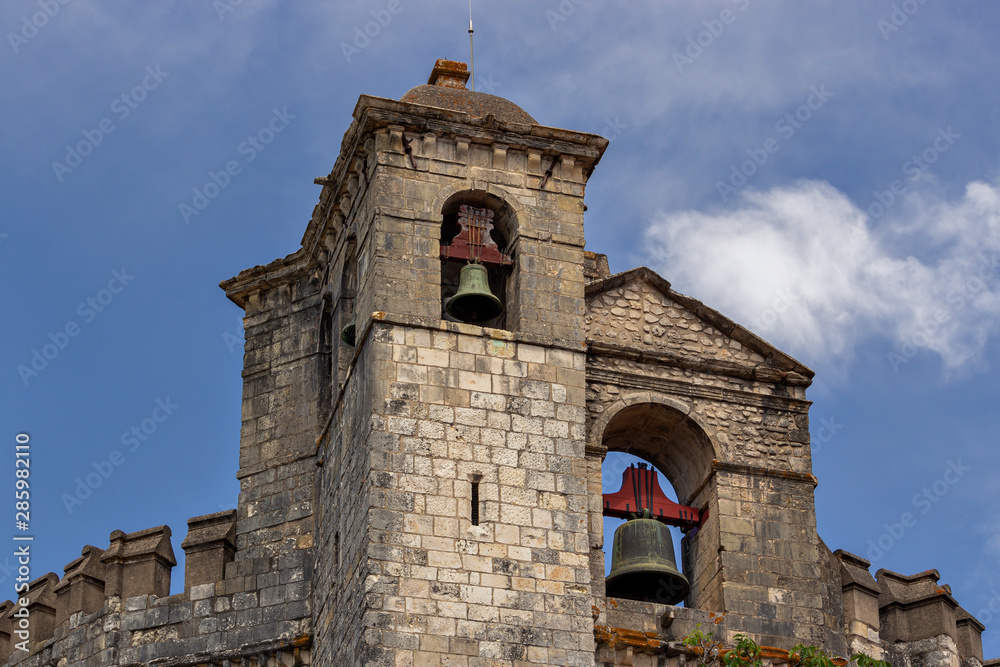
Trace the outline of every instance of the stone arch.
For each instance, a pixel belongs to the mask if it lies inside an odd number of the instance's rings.
[[[608,406],[591,425],[588,440],[591,445],[599,445],[609,451],[619,451],[634,454],[650,462],[664,474],[677,493],[680,504],[689,504],[697,501],[692,496],[711,471],[713,462],[718,456],[713,429],[688,405],[674,397],[652,392],[640,392],[625,396]]]
[[[492,185],[473,181],[472,188],[462,188],[452,185],[441,188],[432,203],[432,209],[440,226],[439,239],[442,246],[448,246],[460,229],[458,222],[461,206],[466,205],[479,209],[485,209],[491,212],[493,229],[492,238],[500,252],[508,256],[514,256],[520,226],[518,209],[522,206],[505,191]],[[483,326],[513,330],[517,318],[511,311],[516,309],[516,300],[512,301],[508,296],[516,291],[514,287],[515,267],[507,264],[484,262],[488,276],[490,291],[503,303],[503,313],[487,322],[476,321]],[[458,291],[461,271],[466,260],[442,259],[440,273],[442,319],[453,320],[446,309],[447,300]]]
[[[436,194],[430,204],[430,211],[432,215],[439,215],[445,208],[446,203],[457,195],[464,193],[481,192],[492,196],[500,200],[511,209],[516,220],[523,220],[527,214],[523,204],[508,192],[495,184],[477,180],[470,179],[458,184],[452,184],[442,187]],[[511,236],[515,236],[518,230],[514,229]]]

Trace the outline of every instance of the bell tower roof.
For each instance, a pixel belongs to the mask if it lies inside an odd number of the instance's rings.
[[[501,97],[485,93],[467,90],[466,83],[470,76],[466,63],[437,59],[427,84],[414,87],[401,97],[399,101],[464,112],[477,117],[484,117],[491,115],[501,122],[536,125],[537,121],[517,105]]]

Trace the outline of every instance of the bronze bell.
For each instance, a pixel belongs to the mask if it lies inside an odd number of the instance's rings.
[[[446,311],[449,315],[462,322],[477,323],[485,322],[493,319],[501,313],[503,308],[501,301],[490,291],[487,270],[482,264],[469,263],[461,269],[459,288],[454,296],[448,299],[445,305]]]
[[[678,570],[675,563],[673,542],[668,526],[652,518],[646,510],[641,518],[631,519],[617,528],[614,535],[611,570],[606,580],[606,596],[672,605],[684,600],[690,591],[690,583]]]
[[[353,319],[341,329],[341,340],[346,344],[353,347],[356,343],[356,325]]]

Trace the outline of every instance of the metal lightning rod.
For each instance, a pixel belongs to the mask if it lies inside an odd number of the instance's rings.
[[[469,0],[469,24],[470,52],[470,65],[471,73],[472,91],[475,92],[474,56],[473,45],[473,33],[474,33],[472,17],[472,0]]]

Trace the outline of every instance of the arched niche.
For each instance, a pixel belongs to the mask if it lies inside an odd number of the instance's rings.
[[[482,189],[452,190],[443,201],[439,194],[441,223],[440,230],[440,242],[442,246],[449,246],[461,230],[458,222],[461,206],[467,206],[491,212],[493,228],[490,235],[500,253],[513,258],[518,235],[518,215],[508,199]],[[513,330],[516,319],[513,312],[515,302],[512,281],[515,267],[494,265],[483,262],[487,269],[490,290],[503,303],[503,312],[493,320],[479,323],[483,326]],[[441,259],[441,319],[453,320],[445,308],[447,301],[458,291],[461,270],[466,260]]]
[[[668,485],[672,487],[680,504],[693,506],[702,511],[708,510],[712,502],[704,492],[716,455],[710,429],[687,405],[675,398],[651,392],[641,392],[622,398],[607,406],[591,425],[589,441],[601,445],[595,452],[621,452],[634,455],[652,464],[667,479],[665,484],[661,478],[661,488],[669,495]],[[680,542],[680,560],[676,563],[691,585],[691,591],[684,604],[693,608],[711,607],[714,601],[706,595],[706,580],[703,574],[704,553],[716,552],[716,541],[711,537],[704,539],[703,528],[686,531]],[[621,471],[617,471],[616,480],[607,480],[608,487],[620,485]],[[717,521],[714,508],[708,514],[708,523]],[[602,582],[593,588],[599,596],[604,588]],[[605,550],[610,554],[610,545],[605,544]]]
[[[677,493],[679,502],[684,505],[696,502],[693,494],[708,476],[716,455],[707,427],[691,414],[689,407],[671,398],[646,394],[620,400],[605,410],[593,429],[601,445],[609,451],[619,451],[636,455],[650,462],[664,474]]]
[[[358,335],[355,311],[358,283],[357,240],[352,234],[345,242],[343,252],[339,282],[335,290],[336,298],[334,317],[337,326],[335,340],[334,368],[336,376],[334,384],[336,393],[346,377],[354,352],[354,346],[345,341],[344,331],[349,325],[354,324],[354,337]]]
[[[334,367],[334,334],[333,307],[332,300],[329,295],[325,295],[322,302],[319,331],[319,346],[317,358],[317,371],[319,396],[318,403],[319,407],[317,417],[319,421],[319,429],[323,428],[332,408],[332,404],[335,378]]]

